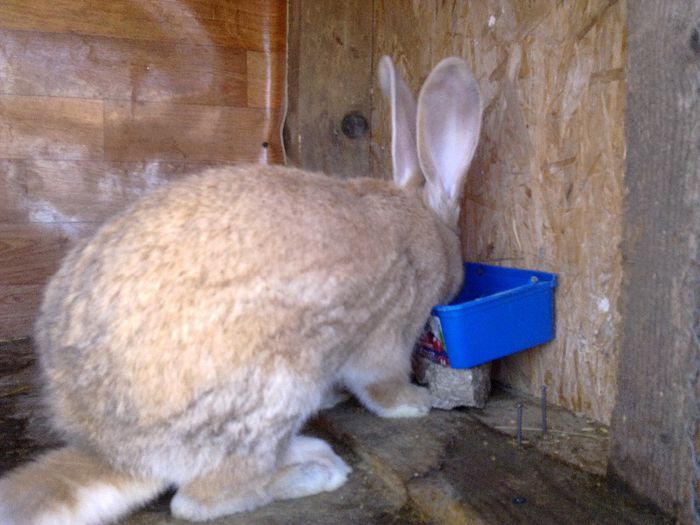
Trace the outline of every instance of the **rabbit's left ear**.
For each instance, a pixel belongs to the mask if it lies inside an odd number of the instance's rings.
[[[405,187],[422,184],[423,180],[418,161],[416,145],[416,103],[413,95],[401,76],[396,70],[390,56],[383,56],[379,62],[378,71],[380,87],[391,107],[393,179],[396,185],[400,187]]]

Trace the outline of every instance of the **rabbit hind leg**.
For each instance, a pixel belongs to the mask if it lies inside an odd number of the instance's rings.
[[[270,496],[275,499],[288,499],[297,498],[334,490],[343,485],[352,469],[337,455],[325,441],[313,437],[298,435],[292,438],[284,455],[282,465],[272,480],[268,488]]]
[[[275,458],[267,456],[246,456],[234,455],[227,458],[221,465],[180,487],[171,501],[171,512],[176,517],[191,521],[204,521],[230,514],[249,511],[273,501],[266,488],[274,471]]]
[[[171,501],[171,511],[176,517],[192,521],[203,521],[234,513],[250,511],[277,499],[292,499],[334,490],[344,484],[351,469],[331,448],[326,442],[318,438],[296,435],[290,439],[279,460],[272,454],[258,455],[234,455],[229,457],[218,467],[181,486]]]

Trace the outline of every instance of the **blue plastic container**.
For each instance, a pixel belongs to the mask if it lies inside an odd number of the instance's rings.
[[[448,305],[439,305],[433,308],[432,315],[440,321],[432,319],[430,325],[443,333],[437,336],[444,345],[451,368],[468,368],[545,343],[553,339],[555,334],[553,293],[556,286],[556,274],[470,263],[465,263],[465,283],[462,290],[454,301]]]

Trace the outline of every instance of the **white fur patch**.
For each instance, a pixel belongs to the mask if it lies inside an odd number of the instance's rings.
[[[285,467],[270,488],[272,495],[275,499],[288,499],[308,496],[322,492],[335,490],[345,483],[349,474],[353,470],[332,449],[326,442],[320,439],[304,436],[295,436],[292,441],[284,459]]]
[[[422,417],[429,413],[430,409],[430,406],[401,405],[387,409],[385,408],[378,412],[381,417],[392,418],[407,418]]]
[[[335,490],[345,482],[347,475],[340,471],[329,469],[329,465],[316,462],[308,462],[301,464],[296,464],[290,467],[281,478],[276,481],[272,488],[273,495],[275,499],[292,499],[317,494],[322,492]]]
[[[135,482],[123,490],[108,484],[97,484],[90,487],[84,487],[77,489],[76,496],[78,503],[76,507],[63,506],[59,509],[44,514],[37,519],[36,525],[98,525],[114,521],[134,508],[145,503],[154,497],[162,489],[157,483]]]

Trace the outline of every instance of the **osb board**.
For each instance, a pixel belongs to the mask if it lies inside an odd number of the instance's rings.
[[[485,108],[481,143],[466,186],[461,223],[465,259],[554,272],[560,277],[556,297],[557,338],[553,343],[502,360],[496,368],[495,379],[537,395],[542,384],[547,385],[551,401],[609,423],[617,391],[619,312],[621,269],[620,241],[623,188],[626,4],[624,0],[574,0],[560,3],[547,0],[476,0],[471,2],[448,0],[377,0],[374,5],[374,64],[384,54],[392,55],[409,83],[416,90],[438,60],[453,54],[463,56],[471,65],[482,90]],[[387,106],[378,95],[374,99],[372,160],[374,176],[386,178],[390,166]]]
[[[283,162],[280,131],[284,98],[284,62],[287,6],[285,0],[176,0],[95,2],[84,0],[0,0],[0,339],[29,335],[42,285],[55,270],[68,247],[138,197],[173,179],[209,166],[241,162]]]

